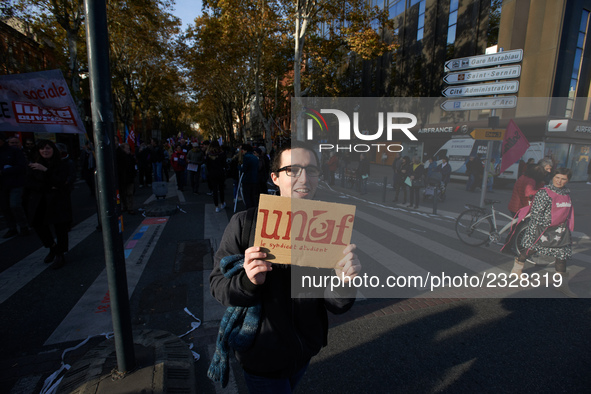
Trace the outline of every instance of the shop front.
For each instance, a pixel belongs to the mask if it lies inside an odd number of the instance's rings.
[[[591,122],[587,122],[564,119],[554,119],[548,121],[548,125],[545,140],[545,156],[553,160],[555,167],[566,167],[572,170],[573,174],[571,181],[586,181],[588,176],[587,172],[591,156]]]

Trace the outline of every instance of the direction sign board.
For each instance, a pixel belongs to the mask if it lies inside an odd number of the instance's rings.
[[[446,72],[487,67],[497,65],[521,62],[523,57],[523,49],[516,49],[518,50],[513,50],[490,54],[480,55],[469,57],[448,60],[445,64],[445,70]]]
[[[470,134],[474,139],[479,140],[503,140],[504,138],[505,130],[499,129],[474,129]]]
[[[455,86],[449,87],[442,91],[442,94],[446,97],[456,97],[477,96],[490,95],[516,93],[519,88],[519,81],[508,81],[506,82],[491,83],[485,84]]]
[[[492,109],[515,108],[517,104],[517,96],[503,96],[505,97],[485,98],[459,99],[447,100],[441,104],[441,108],[446,111],[460,111],[473,110]]]
[[[452,84],[487,81],[495,80],[516,78],[520,76],[521,70],[521,65],[512,65],[514,66],[509,66],[470,71],[466,71],[450,73],[444,76],[443,81],[448,84]]]

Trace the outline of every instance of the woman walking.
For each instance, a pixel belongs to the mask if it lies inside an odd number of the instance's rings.
[[[225,187],[225,177],[226,155],[224,151],[220,147],[218,142],[214,139],[207,150],[205,163],[207,169],[209,186],[213,193],[214,204],[216,207],[215,211],[219,212],[226,207],[225,200],[225,195],[224,191]]]
[[[402,189],[403,200],[402,204],[406,204],[407,200],[407,184],[405,183],[406,179],[409,175],[411,170],[410,162],[410,158],[407,156],[403,156],[397,164],[395,168],[396,178],[394,186],[395,190],[395,197],[393,202],[398,202],[399,193]]]
[[[551,183],[536,193],[531,206],[531,219],[525,232],[522,243],[523,251],[515,260],[511,273],[521,276],[526,259],[535,252],[546,256],[555,257],[555,270],[561,277],[560,285],[557,289],[569,297],[577,297],[570,289],[568,283],[568,275],[566,271],[566,260],[572,256],[571,236],[574,226],[574,217],[572,203],[570,197],[570,191],[565,187],[572,175],[571,169],[559,168],[553,172]]]
[[[65,263],[64,255],[68,250],[69,246],[68,239],[68,233],[72,219],[72,211],[68,181],[69,170],[67,161],[62,160],[59,152],[55,144],[48,140],[38,140],[34,162],[30,163],[26,182],[27,196],[27,212],[29,221],[43,244],[50,251],[43,261],[47,263],[53,263],[52,268],[57,269],[62,267]],[[55,239],[52,231],[52,226],[55,233]]]
[[[183,191],[186,181],[186,174],[187,162],[186,155],[183,151],[181,146],[177,145],[174,152],[171,157],[170,160],[173,169],[176,175],[177,187],[178,190]]]

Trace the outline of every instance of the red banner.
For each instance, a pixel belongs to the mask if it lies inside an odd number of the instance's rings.
[[[502,146],[501,157],[501,164],[500,173],[502,173],[508,168],[519,160],[526,152],[530,145],[529,143],[519,128],[512,119],[510,121],[506,130]]]

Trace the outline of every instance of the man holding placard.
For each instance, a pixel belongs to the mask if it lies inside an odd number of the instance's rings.
[[[255,229],[253,211],[244,211],[234,215],[226,229],[215,257],[214,269],[210,277],[211,292],[222,304],[229,307],[222,321],[216,354],[208,375],[215,380],[222,380],[223,386],[227,380],[217,375],[214,364],[225,358],[220,350],[224,330],[229,333],[232,327],[224,326],[241,307],[247,309],[246,317],[231,337],[240,337],[240,345],[231,344],[244,370],[245,379],[250,392],[290,393],[304,373],[311,359],[327,342],[328,325],[327,312],[343,313],[350,309],[355,299],[356,291],[350,282],[360,273],[361,265],[355,253],[355,245],[349,243],[353,225],[354,207],[320,202],[304,202],[313,199],[317,188],[320,171],[316,154],[310,147],[300,142],[295,141],[277,151],[271,167],[271,179],[279,188],[281,197],[265,196],[260,203]],[[323,289],[319,297],[311,298],[292,295],[292,274],[299,269],[328,272],[341,279],[341,286]],[[238,270],[226,267],[227,260],[236,256],[243,258],[243,269]]]

